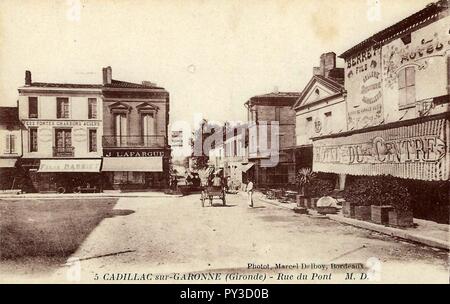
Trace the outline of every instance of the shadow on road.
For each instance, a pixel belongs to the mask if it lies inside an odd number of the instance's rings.
[[[126,216],[135,212],[131,210],[114,209],[118,199],[114,198],[106,199],[76,199],[66,200],[62,199],[42,200],[0,200],[0,214],[1,218],[0,225],[0,264],[5,263],[14,266],[14,271],[26,267],[37,267],[44,272],[49,271],[54,267],[65,262],[70,255],[74,253],[93,230],[100,224],[103,219],[118,216]]]

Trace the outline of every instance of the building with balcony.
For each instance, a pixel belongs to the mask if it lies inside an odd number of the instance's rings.
[[[20,173],[17,168],[17,161],[22,155],[22,125],[19,120],[17,107],[0,107],[0,190],[6,190],[19,189],[21,188]]]
[[[18,113],[19,119],[23,125],[23,150],[21,164],[23,168],[29,175],[36,191],[50,191],[69,192],[80,186],[99,190],[101,186],[99,180],[102,152],[102,144],[101,140],[103,131],[102,122],[102,86],[94,84],[48,83],[40,82],[33,82],[30,70],[25,72],[25,85],[19,88]]]
[[[112,78],[112,67],[105,67],[103,71],[103,135],[102,139],[103,151],[103,159],[102,172],[105,189],[139,190],[152,189],[161,189],[167,186],[169,170],[169,163],[171,150],[168,141],[169,103],[169,93],[163,88],[157,86],[153,83],[144,80],[141,84],[116,80]]]

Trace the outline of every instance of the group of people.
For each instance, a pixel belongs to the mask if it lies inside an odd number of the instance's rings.
[[[217,187],[218,188],[222,188],[226,191],[232,190],[232,181],[230,177],[226,177],[216,172],[217,173],[212,173],[208,176],[207,181],[207,186]],[[195,187],[201,187],[202,183],[201,179],[198,173],[191,173],[189,172],[186,176],[186,184]],[[254,207],[253,200],[254,185],[251,179],[249,179],[245,189],[247,193],[248,201],[248,207]],[[170,185],[172,189],[176,190],[178,182],[177,177],[173,175],[170,180]]]

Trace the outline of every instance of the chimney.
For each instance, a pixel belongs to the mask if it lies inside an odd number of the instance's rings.
[[[329,72],[334,69],[336,68],[336,54],[333,52],[328,52],[330,53],[325,53],[320,56],[320,61],[321,63],[320,66],[322,74],[323,72],[322,76],[327,77],[329,77]]]
[[[142,81],[142,85],[144,86],[151,87],[155,87],[156,85],[157,84],[150,81]]]
[[[322,75],[321,68],[319,67],[313,67],[313,74],[314,76],[318,75]]]
[[[31,85],[32,81],[32,76],[30,71],[28,70],[26,70],[25,73],[25,85]]]
[[[112,69],[109,65],[108,67],[102,69],[103,71],[103,83],[104,85],[113,83],[112,82]]]

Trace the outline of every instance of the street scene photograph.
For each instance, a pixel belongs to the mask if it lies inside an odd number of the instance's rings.
[[[289,1],[181,0],[1,0],[0,13],[0,284],[193,284],[176,296],[181,300],[270,299],[270,289],[259,288],[216,291],[199,290],[200,284],[425,284],[450,284],[450,0],[295,0]]]

